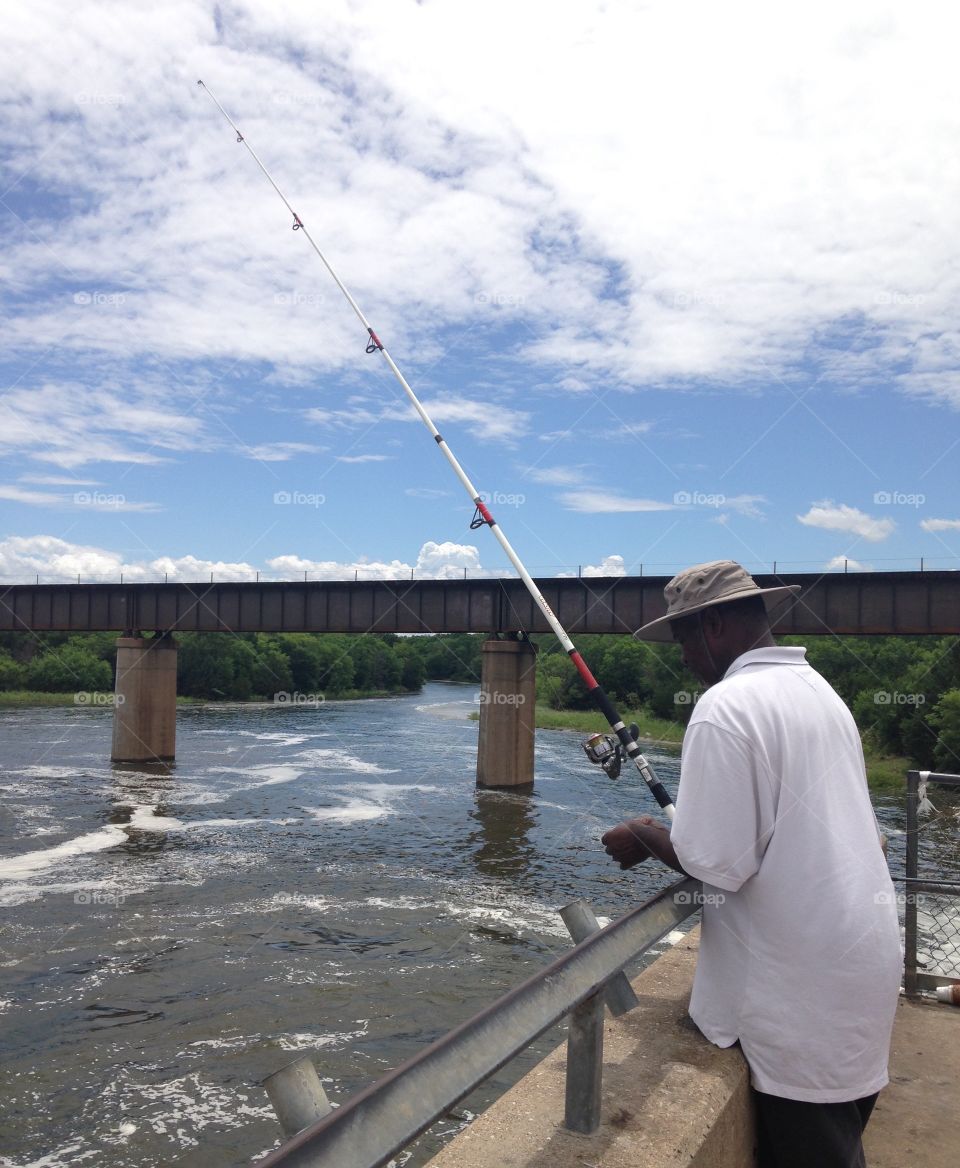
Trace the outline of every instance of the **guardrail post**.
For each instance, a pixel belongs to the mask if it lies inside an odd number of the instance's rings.
[[[568,1130],[589,1134],[597,1130],[600,1122],[603,1048],[604,999],[602,989],[576,1007],[570,1014],[565,1089],[565,1125]]]
[[[331,1107],[310,1056],[303,1056],[267,1077],[263,1084],[276,1113],[285,1137],[289,1138],[329,1113]]]
[[[578,944],[602,928],[589,905],[584,900],[578,900],[561,909],[560,914],[574,942]],[[604,998],[608,1007],[613,1015],[618,1017],[628,1012],[638,1004],[638,1000],[625,973],[620,972],[607,983]]]

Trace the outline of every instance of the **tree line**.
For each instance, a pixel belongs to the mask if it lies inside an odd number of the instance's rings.
[[[452,634],[405,637],[394,634],[178,634],[178,692],[185,697],[219,700],[269,700],[280,694],[311,694],[334,698],[418,691],[426,679],[480,683],[482,634]],[[784,644],[807,644],[809,660],[834,686],[851,709],[867,744],[878,753],[905,757],[921,768],[960,772],[960,639],[947,637],[827,637],[781,639]],[[647,711],[658,718],[685,723],[699,696],[695,684],[682,667],[677,646],[638,642],[627,636],[586,635],[578,639],[578,646],[611,699],[626,709]],[[53,692],[112,691],[116,633],[64,634],[0,633],[0,690]],[[557,709],[587,709],[592,704],[561,646],[544,635],[537,656],[537,698]]]

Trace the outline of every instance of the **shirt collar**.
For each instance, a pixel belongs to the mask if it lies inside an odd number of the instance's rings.
[[[724,675],[724,680],[747,666],[763,664],[794,665],[804,665],[808,664],[805,657],[806,648],[797,646],[774,646],[751,650],[742,654],[731,663]]]

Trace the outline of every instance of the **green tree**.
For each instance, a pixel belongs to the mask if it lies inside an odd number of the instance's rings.
[[[960,773],[960,689],[953,689],[943,693],[928,720],[937,733],[937,737],[933,751],[933,762],[937,770],[947,773]]]
[[[110,692],[112,688],[112,671],[110,665],[74,643],[50,649],[30,662],[26,669],[26,684],[29,689],[47,692]]]
[[[6,652],[0,651],[0,691],[16,690],[24,688],[27,671],[25,666],[17,661]]]

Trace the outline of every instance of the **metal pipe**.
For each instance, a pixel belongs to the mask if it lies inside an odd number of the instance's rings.
[[[570,1015],[565,1086],[565,1127],[569,1130],[590,1135],[599,1128],[601,1111],[604,1011],[604,996],[599,991],[575,1008]]]
[[[560,914],[575,943],[580,943],[601,929],[599,922],[589,905],[582,899],[569,904],[560,910]],[[609,981],[603,997],[613,1016],[621,1016],[635,1007],[639,1001],[625,973],[621,972]]]
[[[328,1114],[332,1109],[310,1055],[305,1055],[270,1075],[262,1082],[276,1113],[285,1137],[289,1138]]]

